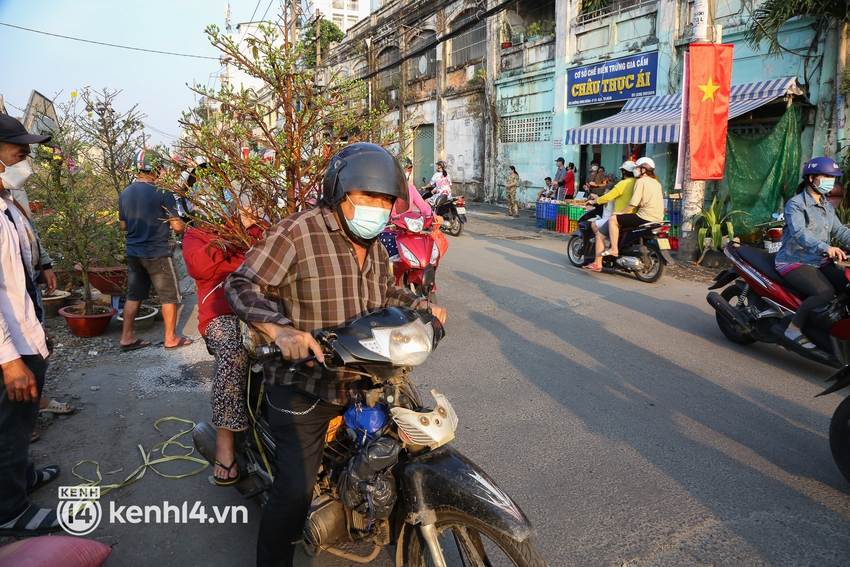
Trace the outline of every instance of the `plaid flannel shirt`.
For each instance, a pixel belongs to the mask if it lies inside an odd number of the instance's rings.
[[[336,328],[375,309],[386,306],[414,306],[420,301],[413,293],[396,285],[396,279],[390,274],[387,250],[377,240],[369,247],[362,271],[359,266],[354,247],[345,235],[332,212],[323,206],[308,211],[289,216],[267,231],[266,236],[247,252],[242,266],[229,276],[225,285],[226,296],[236,315],[244,321],[289,325],[306,332]],[[317,365],[292,374],[281,360],[277,360],[265,365],[265,385],[292,386],[335,404],[346,405],[355,391],[371,387],[371,382],[357,374],[330,372]]]

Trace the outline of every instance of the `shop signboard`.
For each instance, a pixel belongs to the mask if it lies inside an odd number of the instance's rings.
[[[635,56],[597,63],[597,64],[569,69],[567,75],[568,107],[602,103],[656,95],[656,81],[658,57],[658,52],[650,52]]]

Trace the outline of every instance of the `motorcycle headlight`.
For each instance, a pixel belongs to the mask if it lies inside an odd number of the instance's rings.
[[[433,338],[433,330],[430,324],[426,324],[419,319],[399,327],[384,327],[372,329],[372,338],[359,341],[363,347],[391,361],[394,365],[415,366],[425,361],[432,350]]]
[[[412,267],[420,267],[420,263],[416,256],[408,250],[409,249],[399,242],[398,248],[403,257],[409,262]]]
[[[405,218],[405,223],[409,231],[413,232],[418,233],[422,231],[424,227],[424,219],[421,217],[417,218]]]
[[[430,258],[429,263],[433,265],[439,257],[439,249],[436,243],[437,242],[434,242]]]

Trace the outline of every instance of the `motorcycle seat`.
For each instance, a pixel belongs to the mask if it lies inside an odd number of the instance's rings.
[[[783,278],[775,268],[775,261],[776,253],[770,253],[762,249],[749,246],[739,246],[736,250],[738,254],[743,259],[771,280],[782,286],[792,294],[802,299],[806,297]]]

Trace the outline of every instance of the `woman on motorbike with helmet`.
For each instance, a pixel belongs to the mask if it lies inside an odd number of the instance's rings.
[[[440,160],[435,163],[436,171],[428,185],[422,187],[422,191],[429,190],[432,197],[428,198],[429,203],[433,206],[438,196],[444,194],[449,198],[451,197],[451,179],[447,171],[446,161]]]
[[[835,238],[850,246],[850,230],[836,217],[834,209],[824,196],[833,189],[836,179],[841,173],[838,163],[827,157],[817,157],[806,163],[803,169],[803,179],[797,189],[797,194],[787,202],[784,211],[786,226],[783,232],[781,247],[775,258],[776,269],[788,283],[807,296],[796,312],[785,333],[785,337],[803,348],[814,349],[815,345],[801,332],[812,310],[831,301],[837,292],[843,290],[848,283],[843,271],[833,262],[845,260],[847,254],[840,248],[830,245],[831,238]]]

